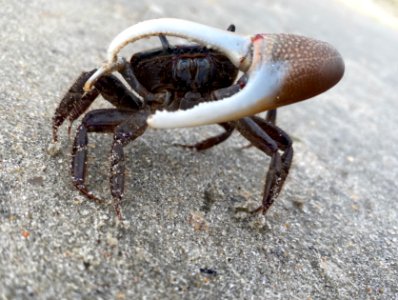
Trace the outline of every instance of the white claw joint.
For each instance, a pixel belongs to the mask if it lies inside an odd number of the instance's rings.
[[[248,76],[248,80],[244,88],[234,95],[217,101],[201,103],[191,109],[172,112],[159,111],[149,117],[147,123],[153,128],[171,128],[199,126],[224,122],[235,120],[264,111],[307,99],[322,93],[335,85],[342,77],[344,73],[344,62],[337,50],[328,43],[301,36],[289,34],[258,34],[246,36],[185,20],[165,18],[145,21],[129,27],[116,36],[109,46],[107,56],[107,62],[86,82],[85,89],[89,90],[94,83],[101,75],[116,71],[119,65],[117,54],[128,44],[140,39],[152,36],[162,35],[181,37],[219,51],[228,57],[233,64]]]

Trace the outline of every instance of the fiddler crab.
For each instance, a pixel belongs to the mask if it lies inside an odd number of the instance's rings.
[[[58,129],[67,118],[71,123],[84,113],[99,94],[116,108],[87,111],[77,131],[73,144],[71,169],[73,185],[85,196],[100,203],[105,202],[88,190],[85,182],[87,157],[88,132],[113,133],[110,183],[114,209],[118,218],[122,219],[120,204],[123,198],[125,165],[123,148],[130,142],[142,135],[148,127],[157,128],[177,128],[218,124],[224,129],[223,133],[193,145],[182,145],[200,151],[224,142],[235,129],[253,145],[271,158],[265,181],[262,203],[254,212],[266,213],[280,192],[289,172],[293,155],[292,141],[284,131],[276,126],[276,108],[307,99],[324,92],[333,86],[342,78],[344,71],[344,62],[337,50],[327,43],[294,34],[257,34],[245,36],[236,33],[233,25],[224,30],[181,19],[164,18],[144,21],[125,29],[114,38],[107,51],[107,61],[100,67],[89,72],[83,72],[67,92],[55,112],[53,119],[53,139],[56,143]],[[129,61],[117,55],[127,45],[151,36],[159,36],[162,47],[134,54]],[[184,38],[195,44],[171,46],[165,36]],[[124,79],[128,87],[111,73],[118,72]],[[266,118],[254,115],[268,110]],[[237,79],[239,70],[244,74]]]

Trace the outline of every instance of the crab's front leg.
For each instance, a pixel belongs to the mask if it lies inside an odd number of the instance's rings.
[[[67,119],[70,122],[68,130],[70,134],[72,123],[84,113],[100,94],[104,97],[103,98],[115,106],[120,109],[124,109],[139,110],[143,105],[140,99],[124,86],[124,85],[118,78],[113,75],[102,76],[91,90],[87,92],[84,91],[83,87],[85,83],[97,70],[95,69],[88,72],[84,72],[79,76],[66,93],[57,107],[53,117],[52,130],[53,128],[53,141],[57,143],[58,137],[58,129]]]
[[[238,119],[295,102],[301,101],[317,95],[332,87],[342,78],[344,71],[344,64],[342,58],[335,48],[324,42],[296,35],[282,34],[257,34],[249,36],[242,36],[235,33],[180,19],[156,19],[142,22],[128,28],[119,34],[111,43],[108,49],[108,62],[86,82],[85,89],[89,91],[97,78],[103,73],[111,72],[116,69],[118,62],[118,54],[127,44],[149,36],[168,35],[182,37],[199,43],[215,49],[226,55],[231,61],[236,66],[248,76],[248,81],[245,87],[239,93],[216,102],[202,103],[189,110],[173,112],[157,112],[148,119],[148,124],[153,127],[160,128],[188,127],[225,122]]]
[[[86,176],[88,133],[93,132],[100,133],[112,133],[114,134],[111,152],[111,175],[110,179],[111,193],[113,197],[113,203],[116,214],[120,220],[122,217],[120,206],[123,196],[124,186],[124,154],[123,147],[144,133],[147,126],[146,121],[148,114],[146,111],[140,111],[113,109],[98,109],[87,113],[77,131],[73,146],[71,170],[73,183],[78,190],[84,195],[90,199],[102,204],[104,201],[95,196],[86,186]]]

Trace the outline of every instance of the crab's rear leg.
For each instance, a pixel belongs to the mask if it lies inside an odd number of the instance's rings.
[[[276,124],[277,110],[275,109],[274,109],[267,111],[267,113],[265,119],[268,122],[274,125]]]
[[[277,111],[276,109],[272,109],[272,110],[267,111],[265,118],[265,121],[270,123],[274,125],[276,124]],[[254,144],[250,143],[241,147],[243,148],[241,149],[247,149],[253,147],[253,145]]]
[[[214,136],[202,141],[195,144],[186,145],[182,144],[176,144],[174,145],[186,148],[193,149],[200,151],[206,150],[223,142],[231,136],[234,130],[234,126],[232,122],[231,123],[225,122],[227,123],[221,123],[217,124],[225,129],[225,131],[218,135]],[[238,83],[226,88],[219,89],[212,92],[209,97],[208,101],[216,101],[223,98],[228,97],[240,91],[242,85],[238,80]],[[187,109],[191,108],[193,106],[188,99],[183,98],[181,101],[180,108]],[[200,102],[206,102],[206,99],[204,99]],[[234,25],[230,25],[230,27]]]
[[[224,128],[225,131],[220,134],[217,135],[206,139],[197,143],[193,144],[175,144],[173,145],[177,146],[190,149],[194,149],[197,151],[202,151],[206,150],[223,142],[230,137],[234,130],[234,126],[230,123],[221,123],[217,125],[219,125]]]
[[[195,144],[190,145],[176,144],[178,146],[186,148],[194,149],[198,151],[206,150],[223,142],[230,137],[233,132],[235,127],[231,121],[227,123],[223,123],[217,124],[223,127],[225,131],[217,136],[211,137]],[[238,84],[233,86],[213,92],[212,97],[214,99],[221,99],[229,96],[239,91],[241,86],[242,85]],[[265,119],[265,121],[274,125],[275,125],[276,121],[277,111],[276,109],[272,109],[267,112]],[[250,143],[242,148],[249,148],[254,145]]]
[[[264,190],[262,204],[255,212],[260,212],[265,213],[269,208],[277,197],[281,190],[288,174],[292,160],[293,154],[292,141],[286,133],[270,122],[258,117],[247,117],[236,122],[236,128],[241,134],[251,142],[251,144],[271,157],[271,161],[269,169],[267,173]],[[283,155],[280,155],[279,151],[283,151]]]
[[[293,153],[294,153],[292,145],[292,141],[288,134],[280,128],[273,123],[265,120],[256,116],[251,118],[276,142],[280,151],[284,151],[281,157],[282,163],[281,183],[279,186],[279,190],[276,190],[276,193],[279,193],[283,186],[283,184],[288,174],[291,164],[293,157]]]

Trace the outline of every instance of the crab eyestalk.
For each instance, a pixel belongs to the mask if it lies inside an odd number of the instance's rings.
[[[335,85],[342,78],[344,71],[344,63],[339,53],[329,44],[301,36],[285,34],[257,34],[253,36],[243,36],[230,32],[188,21],[176,19],[158,19],[142,22],[128,28],[119,34],[111,43],[108,49],[108,62],[94,76],[87,81],[86,85],[88,89],[102,73],[107,73],[113,70],[117,60],[117,55],[124,46],[139,39],[160,34],[181,37],[215,49],[227,56],[235,66],[248,75],[247,85],[239,92],[229,97],[214,102],[202,103],[186,111],[167,112],[163,111],[157,112],[148,118],[148,123],[150,127],[161,128],[190,127],[225,122],[238,119],[271,109],[310,98],[323,92]]]

